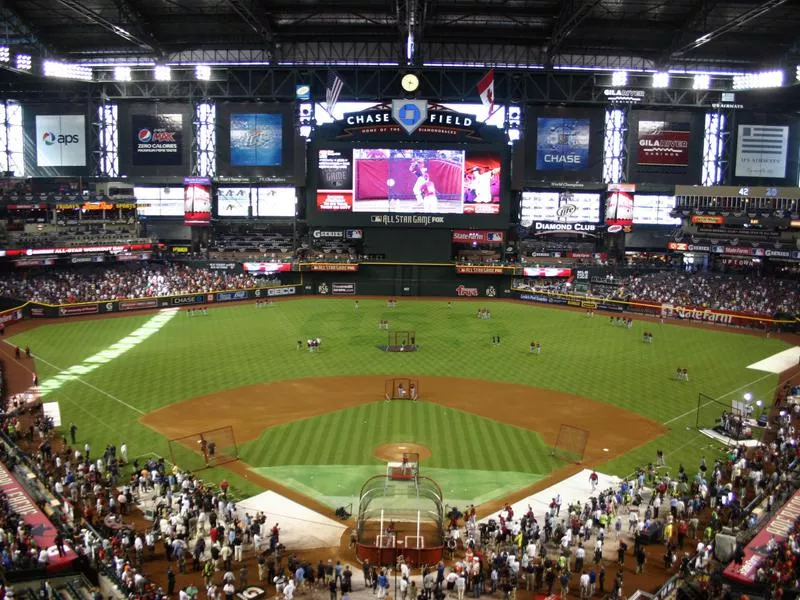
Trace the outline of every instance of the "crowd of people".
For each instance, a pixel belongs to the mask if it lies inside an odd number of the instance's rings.
[[[6,275],[0,281],[0,295],[49,304],[65,304],[79,302],[107,301],[128,298],[138,298],[209,292],[211,290],[230,290],[262,287],[280,282],[276,278],[256,277],[249,274],[192,267],[176,263],[144,263],[131,266],[127,265],[116,267],[90,267],[72,270],[63,269],[36,273],[20,272]]]
[[[622,300],[652,301],[683,306],[695,306],[708,308],[714,310],[726,310],[764,315],[772,315],[778,312],[794,315],[800,313],[800,284],[794,279],[767,279],[759,277],[715,274],[691,274],[673,271],[663,271],[624,278],[618,282],[620,285],[613,294],[615,298]]]

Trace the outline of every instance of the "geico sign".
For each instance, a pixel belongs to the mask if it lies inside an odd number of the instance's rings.
[[[312,235],[315,238],[340,238],[344,237],[344,232],[342,231],[313,230]]]
[[[572,223],[549,223],[535,222],[535,231],[580,231],[593,232],[597,231],[597,226],[594,224]]]
[[[63,144],[66,145],[79,143],[79,134],[58,134],[48,131],[43,134],[42,139],[45,145]]]

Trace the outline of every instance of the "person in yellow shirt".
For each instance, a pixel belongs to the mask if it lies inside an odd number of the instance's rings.
[[[671,541],[673,536],[674,526],[672,522],[666,524],[664,531],[664,541],[665,545],[669,545]]]

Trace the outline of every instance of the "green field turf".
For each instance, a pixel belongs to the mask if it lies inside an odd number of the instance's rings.
[[[777,377],[744,367],[787,348],[780,340],[737,334],[729,330],[706,330],[669,325],[636,323],[632,331],[612,326],[605,317],[586,318],[582,313],[517,303],[458,300],[449,310],[445,300],[400,300],[398,309],[388,310],[383,300],[362,300],[357,311],[351,300],[309,298],[282,302],[262,310],[250,305],[212,307],[208,316],[190,318],[182,312],[140,344],[74,380],[66,381],[45,396],[45,401],[59,400],[65,424],[74,421],[79,427],[78,436],[100,450],[105,444],[127,441],[130,455],[167,454],[167,440],[136,421],[141,415],[159,407],[201,395],[267,381],[337,375],[431,375],[495,380],[553,389],[611,403],[669,425],[669,434],[600,467],[621,476],[654,459],[656,447],[664,449],[671,465],[680,461],[693,471],[701,454],[716,455],[707,438],[691,430],[699,392],[729,400],[749,390],[757,398],[770,399]],[[362,410],[408,410],[399,404],[378,404],[269,430],[242,449],[250,465],[268,476],[309,489],[318,499],[349,496],[358,490],[339,493],[336,470],[362,474],[379,466],[372,456],[373,442],[392,442],[390,435],[343,447],[314,448],[298,456],[272,450],[270,440],[285,438],[296,444],[295,432],[311,427],[327,427],[331,436],[343,437]],[[104,350],[150,321],[152,314],[58,323],[15,335],[11,341],[33,349],[42,383]],[[444,471],[470,470],[473,484],[452,488],[459,498],[482,498],[492,485],[530,483],[553,467],[540,440],[527,452],[486,452],[490,457],[434,452],[428,467],[442,470],[446,489],[452,480]],[[463,443],[457,428],[438,425],[427,431],[413,415],[407,416],[403,440],[454,448]],[[386,333],[375,328],[379,319],[389,319],[392,329],[414,329],[422,351],[408,354],[384,353],[376,348],[386,340]],[[221,468],[203,475],[213,479],[228,477],[237,493],[251,495],[259,488]],[[323,353],[296,352],[295,341],[311,337],[323,337]],[[508,427],[454,411],[466,426]],[[677,365],[690,369],[691,383],[679,383],[670,379]],[[531,339],[542,343],[543,354],[534,358],[527,350]],[[477,307],[491,306],[492,320],[475,319]],[[642,345],[641,332],[646,328],[654,333],[653,345]],[[539,438],[523,431],[510,445]],[[490,336],[501,334],[503,343],[493,347]],[[445,410],[418,402],[420,410]],[[485,473],[509,473],[505,480]],[[352,476],[348,488],[362,481]],[[326,474],[310,465],[324,465]]]

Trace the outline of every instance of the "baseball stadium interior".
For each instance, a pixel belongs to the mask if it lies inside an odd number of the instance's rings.
[[[488,596],[504,600],[723,600],[800,598],[800,3],[784,0],[0,0],[0,600],[119,600],[309,598],[423,600]]]

